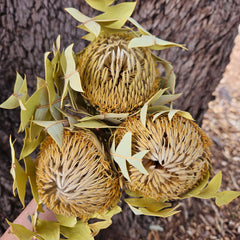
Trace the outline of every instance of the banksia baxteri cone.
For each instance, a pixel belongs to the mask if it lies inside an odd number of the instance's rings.
[[[142,106],[157,89],[157,85],[155,65],[150,49],[141,47],[135,48],[128,48],[128,43],[133,37],[129,34],[112,34],[99,37],[89,45],[79,57],[79,70],[85,98],[101,112],[127,113],[135,110]]]
[[[63,144],[60,149],[55,141],[49,136],[42,142],[36,168],[38,192],[41,200],[53,212],[67,216],[76,216],[86,219],[93,213],[100,213],[112,206],[120,198],[120,190],[119,181],[115,172],[111,169],[110,164],[106,159],[103,148],[91,131],[80,130],[76,132],[64,131],[63,138]]]
[[[115,131],[116,142],[120,141],[122,137],[127,131],[132,132],[132,146],[133,154],[143,150],[150,150],[143,158],[142,161],[145,168],[149,174],[145,175],[131,165],[128,166],[129,175],[131,180],[125,182],[127,189],[139,192],[145,196],[153,198],[157,200],[169,200],[176,199],[183,194],[198,184],[211,169],[211,164],[209,158],[209,148],[210,142],[208,138],[198,126],[192,121],[177,115],[175,115],[170,122],[167,116],[162,115],[153,121],[153,116],[147,115],[146,127],[144,127],[138,116],[131,117],[121,125],[125,130],[120,128]]]

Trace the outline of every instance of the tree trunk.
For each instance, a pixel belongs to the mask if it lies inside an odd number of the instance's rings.
[[[225,0],[219,1],[197,0],[193,1],[187,0],[168,1],[158,0],[138,1],[133,17],[153,34],[163,39],[179,43],[185,43],[189,51],[175,48],[159,52],[158,55],[173,63],[177,81],[177,92],[183,92],[182,96],[176,103],[174,107],[189,111],[199,124],[201,123],[209,101],[213,99],[212,94],[220,80],[228,62],[234,39],[237,33],[237,27],[240,22],[240,4],[238,0]],[[62,46],[67,47],[70,43],[75,43],[74,52],[80,51],[87,43],[83,40],[79,40],[84,33],[75,27],[78,23],[64,11],[64,7],[74,7],[89,16],[94,16],[95,12],[86,5],[83,0],[60,1],[48,0],[39,1],[35,0],[2,0],[0,4],[0,86],[1,90],[0,103],[11,94],[17,70],[23,76],[26,72],[29,88],[33,90],[36,83],[36,76],[44,77],[44,67],[43,60],[44,52],[49,51],[58,34],[61,34]],[[11,186],[12,182],[10,174],[6,169],[10,169],[10,150],[8,144],[8,134],[16,135],[19,124],[19,110],[0,110],[1,155],[0,182],[0,205],[2,205],[0,233],[7,227],[4,218],[14,219],[21,209],[18,199],[12,198]],[[102,232],[96,239],[125,239],[146,239],[149,224],[155,219],[144,217],[135,217],[124,205],[124,213],[115,218],[114,223],[111,228]]]

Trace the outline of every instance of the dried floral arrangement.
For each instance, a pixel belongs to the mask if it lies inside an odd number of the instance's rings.
[[[175,94],[175,77],[171,63],[155,55],[151,50],[161,50],[172,47],[186,48],[182,45],[163,40],[152,35],[131,17],[137,2],[128,2],[112,5],[115,0],[85,0],[89,5],[102,13],[94,17],[86,16],[73,7],[65,10],[81,23],[78,27],[88,32],[83,38],[91,43],[79,53],[73,53],[73,44],[62,50],[60,46],[60,35],[53,45],[53,51],[45,53],[45,79],[37,78],[36,91],[29,97],[26,76],[22,77],[17,73],[14,92],[0,107],[8,109],[20,107],[21,117],[20,132],[25,132],[24,144],[18,160],[15,156],[14,143],[10,137],[12,159],[13,193],[17,193],[24,208],[26,182],[30,182],[33,197],[37,204],[35,214],[31,216],[33,227],[31,231],[20,225],[9,222],[13,233],[20,239],[71,239],[94,239],[100,230],[112,225],[112,216],[121,212],[118,202],[123,199],[135,214],[152,216],[167,217],[178,213],[179,200],[191,197],[207,199],[214,198],[218,206],[227,204],[240,195],[238,191],[219,191],[221,185],[222,173],[218,173],[210,179],[211,165],[209,148],[211,141],[194,121],[189,113],[173,108],[173,103],[181,94]],[[57,221],[46,221],[39,218],[43,203],[55,213]],[[36,159],[33,158],[33,153],[37,153]],[[121,197],[124,191],[126,197]],[[19,162],[23,162],[23,168]]]

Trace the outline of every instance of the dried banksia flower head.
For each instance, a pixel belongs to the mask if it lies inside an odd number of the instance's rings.
[[[110,34],[99,37],[89,45],[79,57],[79,70],[83,88],[85,98],[101,112],[112,112],[116,113],[127,112],[131,112],[142,106],[157,89],[157,85],[155,65],[151,52],[148,48],[139,47],[135,48],[129,48],[128,45],[129,41],[133,38],[132,35],[126,33],[122,34]]]
[[[40,198],[45,205],[51,210],[57,214],[61,214],[65,216],[75,216],[83,218],[87,218],[94,213],[100,213],[112,206],[120,198],[120,190],[119,181],[116,174],[111,168],[110,164],[106,159],[103,148],[98,141],[96,137],[92,132],[84,130],[80,130],[76,132],[64,131],[63,138],[63,144],[60,149],[55,141],[49,136],[45,139],[41,145],[36,167],[37,181],[38,190]]]
[[[121,126],[126,128],[124,129],[118,128],[115,133],[116,142],[119,142],[124,134],[128,131],[132,132],[132,151],[135,153],[144,150],[150,150],[142,159],[143,165],[149,174],[147,175],[142,173],[132,165],[128,165],[129,176],[131,181],[126,181],[126,187],[130,190],[139,192],[145,196],[153,198],[157,200],[169,200],[176,199],[198,184],[211,169],[211,164],[209,158],[209,148],[210,142],[208,138],[198,126],[192,121],[183,117],[175,115],[170,122],[168,116],[162,115],[153,121],[153,116],[147,115],[146,127],[144,127],[139,117],[135,116],[128,119]]]

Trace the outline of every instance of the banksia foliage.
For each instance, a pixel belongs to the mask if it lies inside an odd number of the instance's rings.
[[[99,37],[89,45],[79,57],[79,71],[83,87],[85,91],[83,94],[85,98],[101,112],[127,113],[135,110],[142,106],[157,89],[157,85],[155,65],[151,52],[148,48],[128,48],[129,41],[133,38],[131,34],[126,33],[122,34],[110,34]]]
[[[153,121],[153,116],[147,116],[146,127],[143,126],[138,116],[131,117],[121,125],[125,130],[121,129],[117,129],[115,133],[116,141],[119,142],[123,135],[128,131],[132,132],[132,147],[133,153],[145,150],[150,150],[142,159],[143,164],[148,173],[148,175],[142,173],[137,169],[131,165],[128,166],[129,175],[131,181],[126,181],[126,187],[130,190],[139,192],[145,196],[159,200],[169,200],[176,199],[198,184],[211,169],[211,164],[209,158],[209,148],[210,142],[208,138],[198,126],[192,121],[177,115],[170,121],[167,116],[162,115]]]
[[[100,213],[112,206],[120,196],[120,188],[117,176],[111,168],[110,164],[106,159],[104,151],[102,147],[92,132],[88,131],[80,130],[76,132],[65,131],[63,135],[63,145],[60,149],[55,141],[49,136],[45,139],[41,145],[36,168],[38,192],[41,200],[51,210],[57,214],[61,214],[65,216],[75,216],[83,218],[87,218],[94,213]]]

